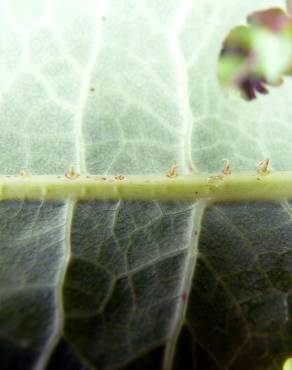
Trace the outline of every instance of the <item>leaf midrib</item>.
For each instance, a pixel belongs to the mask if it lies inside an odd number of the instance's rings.
[[[20,199],[25,200],[52,200],[63,201],[68,199],[83,200],[138,200],[177,201],[193,201],[201,199],[206,199],[210,202],[270,200],[281,200],[292,197],[292,172],[277,172],[265,176],[251,172],[235,173],[227,176],[220,173],[208,174],[179,175],[172,178],[165,176],[146,175],[134,176],[100,176],[94,175],[82,176],[72,179],[61,176],[48,175],[42,176],[0,176],[0,200]]]

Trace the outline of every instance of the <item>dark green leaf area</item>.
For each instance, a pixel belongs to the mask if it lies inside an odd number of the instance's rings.
[[[263,370],[272,369],[277,370],[281,368],[286,357],[291,354],[292,344],[292,319],[291,315],[292,291],[292,223],[289,203],[282,204],[261,202],[244,204],[217,204],[208,208],[205,215],[200,239],[199,256],[187,314],[187,326],[198,349],[196,353],[197,369]]]
[[[46,370],[91,370],[83,363],[83,359],[79,359],[76,355],[75,351],[62,337],[57,344],[52,354],[49,362],[47,366]]]
[[[0,370],[21,370],[37,368],[46,356],[46,351],[49,347],[51,338],[57,330],[58,315],[57,310],[58,309],[56,284],[63,259],[64,251],[63,247],[64,235],[64,204],[55,202],[50,203],[33,201],[5,201],[0,204],[0,336]]]
[[[164,346],[172,339],[174,325],[177,315],[190,240],[189,230],[192,223],[192,203],[172,203],[124,201],[79,202],[75,208],[70,236],[71,250],[63,287],[64,311],[64,332],[66,340],[80,358],[92,368],[103,369],[159,369],[163,359]]]
[[[7,338],[0,338],[0,343],[1,369],[2,370],[15,370],[30,369],[37,359],[39,355],[38,351],[34,351],[30,348],[25,347],[18,344],[15,340]]]

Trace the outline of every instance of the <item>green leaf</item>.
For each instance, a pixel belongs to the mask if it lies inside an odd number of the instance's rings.
[[[218,57],[224,40],[232,28],[243,23],[250,12],[280,4],[271,0],[216,0],[165,0],[161,1],[107,0],[69,1],[11,0],[0,7],[2,37],[0,41],[1,56],[0,145],[1,149],[0,258],[0,338],[1,370],[126,369],[279,369],[291,353],[292,343],[291,299],[292,283],[291,204],[284,198],[291,186],[269,196],[269,202],[252,202],[252,191],[257,187],[258,199],[267,199],[265,176],[253,177],[253,188],[245,191],[242,173],[232,202],[212,204],[221,188],[221,180],[207,179],[209,173],[221,170],[223,157],[231,159],[235,171],[253,171],[258,160],[271,158],[271,171],[291,171],[291,105],[292,81],[287,78],[281,88],[271,88],[270,94],[249,104],[238,98],[229,98],[221,91],[217,76]],[[171,201],[159,198],[151,186],[176,163],[179,177],[165,179],[177,185],[177,199]],[[199,194],[187,201],[182,195],[181,174],[198,177],[208,197]],[[131,199],[124,199],[121,190],[123,182],[113,176],[125,175],[124,188],[131,192],[131,175],[145,175],[139,196],[137,183]],[[86,200],[86,181],[99,183],[100,194]],[[63,176],[72,164],[82,176],[74,180]],[[51,188],[51,177],[34,175],[60,175],[63,186]],[[111,199],[102,199],[107,189],[111,189]],[[228,193],[228,180],[222,192]],[[18,174],[23,168],[22,176],[6,178]],[[58,197],[50,197],[57,188]]]

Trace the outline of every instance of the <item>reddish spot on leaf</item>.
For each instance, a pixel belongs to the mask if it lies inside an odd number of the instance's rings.
[[[181,294],[181,298],[183,302],[184,300],[184,303],[187,299],[187,294],[188,293],[184,292]]]

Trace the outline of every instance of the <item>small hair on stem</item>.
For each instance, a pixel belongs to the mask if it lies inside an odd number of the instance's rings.
[[[257,174],[264,175],[268,175],[270,173],[269,168],[270,158],[269,160],[268,158],[261,161],[257,164],[256,169]]]
[[[232,171],[231,165],[231,161],[228,159],[223,159],[223,161],[225,161],[224,169],[223,170],[223,174],[226,175],[231,175]]]
[[[177,165],[175,164],[173,164],[170,169],[166,174],[167,177],[172,178],[177,176]]]
[[[76,171],[73,165],[70,165],[68,170],[65,175],[65,177],[72,180],[73,179],[75,179],[79,177],[80,176]]]

